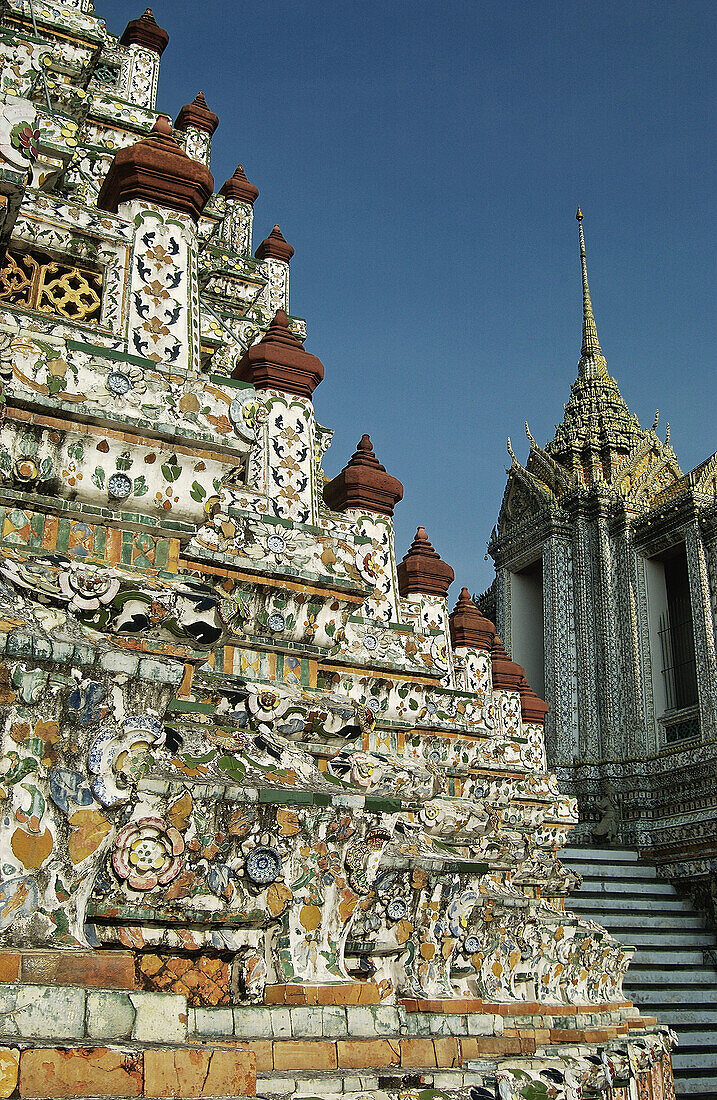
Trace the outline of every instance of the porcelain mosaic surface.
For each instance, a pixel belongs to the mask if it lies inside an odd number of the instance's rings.
[[[603,928],[570,914],[564,900],[574,882],[557,855],[576,819],[575,805],[546,770],[542,723],[524,715],[519,691],[494,684],[490,648],[453,644],[446,598],[418,591],[400,595],[392,518],[368,506],[336,512],[323,503],[323,462],[332,434],[316,422],[310,397],[236,380],[240,363],[289,303],[289,262],[252,256],[252,206],[214,195],[196,222],[169,194],[120,200],[116,214],[95,205],[115,153],[146,137],[153,125],[159,54],[137,42],[119,43],[86,3],[36,3],[37,37],[19,0],[3,7],[0,154],[5,254],[0,295],[0,716],[3,743],[0,776],[0,946],[7,952],[58,950],[120,960],[129,951],[145,990],[189,997],[196,1009],[287,1004],[297,987],[334,1000],[309,1002],[405,1010],[416,1035],[431,1034],[426,1013],[476,1013],[493,1034],[504,1026],[495,1005],[538,1023],[543,1012],[571,1017],[576,1037],[574,1054],[485,1062],[480,1088],[461,1079],[448,1095],[538,1096],[549,1068],[566,1096],[620,1094],[621,1083],[639,1074],[630,1026],[644,1034],[646,1069],[669,1064],[670,1035],[641,1022],[620,989],[630,955]],[[580,1016],[610,1019],[601,1054],[577,1025]],[[209,163],[208,135],[190,129],[181,140],[190,159]],[[624,1067],[609,1068],[606,1043],[619,1037]],[[53,276],[65,281],[53,297],[30,296]],[[386,1086],[386,1095],[410,1095],[409,1070],[404,1085]],[[304,339],[304,321],[289,317],[287,331]],[[25,292],[22,273],[32,260],[33,284]]]

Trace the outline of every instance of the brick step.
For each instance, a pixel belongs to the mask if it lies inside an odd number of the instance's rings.
[[[97,1046],[90,1044],[70,1046],[0,1047],[0,1083],[3,1093],[27,1100],[58,1100],[62,1098],[173,1097],[189,1100],[251,1097],[256,1094],[256,1076],[255,1055],[247,1049],[206,1047],[148,1047],[137,1044],[129,1046]]]
[[[0,1041],[6,1043],[16,1038],[60,1041],[64,1040],[113,1041],[131,1040],[141,1042],[185,1043],[188,1035],[188,1012],[186,999],[183,995],[135,991],[88,989],[70,985],[44,985],[25,983],[2,983],[0,987]]]

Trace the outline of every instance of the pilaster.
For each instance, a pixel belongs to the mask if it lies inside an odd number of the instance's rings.
[[[198,370],[200,351],[196,224],[187,214],[135,200],[119,204],[118,213],[135,224],[135,243],[131,260],[129,309],[127,332],[130,353],[191,372]]]
[[[717,657],[715,647],[714,621],[711,608],[706,547],[696,518],[686,532],[685,542],[688,570],[697,669],[699,709],[703,740],[713,736],[717,733]]]
[[[145,108],[149,110],[155,110],[160,64],[160,56],[154,51],[133,43],[127,47],[130,60],[127,81],[127,91],[128,97],[136,106]]]
[[[543,547],[545,659],[546,669],[546,701],[550,708],[546,721],[546,743],[551,765],[571,763],[579,752],[576,679],[577,681],[575,630],[572,609],[572,574],[573,570],[571,548],[567,539],[553,533]]]
[[[593,529],[584,516],[578,516],[575,523],[573,545],[574,560],[573,583],[575,614],[577,672],[580,685],[579,718],[579,758],[584,761],[595,761],[599,759],[600,736],[597,667],[597,651],[595,627],[595,580],[593,568],[594,540]]]

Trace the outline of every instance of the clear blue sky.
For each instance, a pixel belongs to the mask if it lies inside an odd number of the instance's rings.
[[[363,432],[370,432],[378,457],[406,488],[395,515],[400,557],[420,522],[456,572],[457,584],[481,591],[493,577],[484,554],[505,484],[507,434],[521,458],[528,452],[522,424],[526,416],[536,440],[544,443],[561,417],[579,356],[581,304],[575,206],[583,206],[592,296],[603,350],[631,410],[649,427],[657,405],[685,471],[716,449],[714,168],[716,6],[701,0],[605,0],[588,5],[562,0],[290,0],[188,2],[154,0],[155,17],[172,35],[162,61],[159,106],[173,115],[201,89],[221,120],[214,142],[213,167],[217,188],[240,161],[261,192],[255,208],[255,244],[278,222],[297,252],[292,262],[292,312],[308,318],[307,348],[322,359],[327,374],[314,399],[319,420],[337,431],[324,465],[331,476],[345,463]],[[117,33],[145,7],[140,0],[96,0],[96,10]]]

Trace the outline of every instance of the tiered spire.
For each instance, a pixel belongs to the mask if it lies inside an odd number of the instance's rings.
[[[208,106],[204,94],[200,91],[191,103],[182,106],[175,121],[175,129],[185,131],[192,128],[213,136],[219,124],[219,118]]]
[[[268,237],[263,240],[257,248],[255,253],[256,259],[262,261],[266,259],[277,259],[289,263],[293,255],[295,250],[285,239],[278,224],[274,226]]]
[[[213,191],[214,183],[211,173],[205,165],[189,157],[178,144],[167,116],[159,114],[151,132],[139,141],[118,151],[105,178],[97,199],[98,207],[115,213],[121,203],[136,199],[183,212],[198,220]]]
[[[553,440],[545,446],[545,451],[572,474],[580,484],[609,483],[619,467],[645,435],[637,419],[629,410],[614,379],[610,376],[598,336],[589,286],[582,210],[578,207],[577,214],[583,298],[582,339],[577,379],[573,384],[562,422],[557,428]]]
[[[219,193],[228,199],[253,205],[259,194],[259,189],[248,180],[244,171],[243,165],[239,164],[232,175],[223,185]]]

